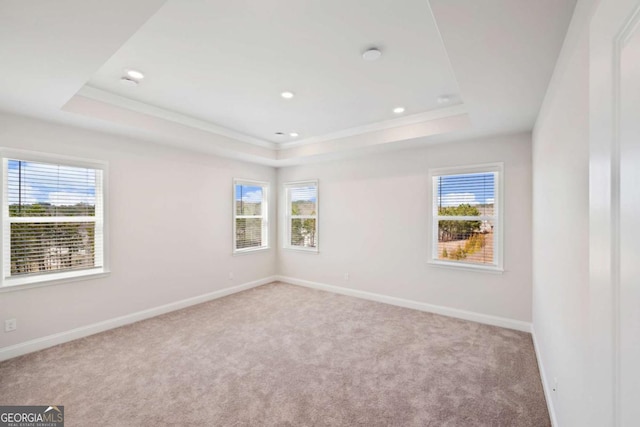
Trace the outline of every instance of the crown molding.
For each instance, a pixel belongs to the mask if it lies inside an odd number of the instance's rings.
[[[443,118],[466,114],[466,108],[463,103],[452,106],[415,114],[394,119],[378,122],[356,127],[350,128],[327,134],[295,141],[278,143],[276,147],[277,150],[282,150],[300,146],[346,138],[363,134],[426,122]]]
[[[368,133],[426,122],[443,118],[465,114],[466,110],[464,104],[459,104],[425,112],[351,128],[345,129],[339,131],[295,141],[276,143],[249,136],[239,132],[206,121],[138,101],[91,86],[86,85],[76,94],[84,97],[159,118],[201,130],[272,150],[281,150],[360,135]]]
[[[346,156],[346,152],[373,146],[468,129],[471,125],[464,103],[411,115],[351,128],[298,141],[278,143],[261,140],[206,121],[141,102],[94,87],[86,85],[64,105],[63,110],[134,127],[157,137],[156,139],[170,145],[175,145],[235,158],[239,156],[248,161],[276,166],[307,158],[333,154]],[[214,142],[210,137],[218,137]]]
[[[134,111],[181,124],[188,127],[194,128],[240,141],[265,148],[273,149],[277,149],[277,144],[259,139],[206,121],[141,102],[97,88],[88,85],[84,85],[77,94],[84,97]]]

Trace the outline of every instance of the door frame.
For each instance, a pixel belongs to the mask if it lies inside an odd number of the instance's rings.
[[[595,10],[589,27],[590,117],[590,164],[589,179],[590,207],[590,327],[591,331],[590,356],[590,402],[586,402],[592,410],[590,419],[593,425],[621,426],[620,355],[620,232],[620,75],[621,52],[626,40],[640,25],[640,0],[602,0]]]

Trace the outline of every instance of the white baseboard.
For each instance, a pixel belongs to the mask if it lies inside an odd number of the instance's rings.
[[[531,329],[532,337],[535,353],[539,369],[542,385],[549,414],[552,427],[557,427],[558,425],[554,406],[552,398],[552,386],[549,382],[544,368],[542,359],[538,344],[534,327],[532,324]]]
[[[0,361],[5,360],[67,342],[146,319],[177,310],[226,296],[263,285],[278,280],[275,275],[262,279],[231,287],[209,293],[126,315],[66,331],[35,339],[3,348],[0,348]]]
[[[276,276],[277,280],[287,283],[330,292],[389,304],[447,316],[481,323],[526,332],[531,332],[531,324],[527,322],[478,313],[420,302],[374,293],[331,285],[299,279],[283,276]]]
[[[526,322],[457,309],[446,307],[368,292],[283,276],[272,276],[262,279],[205,294],[100,322],[6,347],[0,349],[0,361],[5,360],[115,328],[208,301],[229,295],[276,281],[317,289],[418,310],[511,329],[527,332],[531,332],[531,324]],[[541,369],[545,394],[547,393],[546,381],[544,381],[544,373]],[[540,357],[536,352],[540,364]]]

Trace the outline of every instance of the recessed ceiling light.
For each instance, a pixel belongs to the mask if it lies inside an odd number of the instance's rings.
[[[367,61],[374,61],[380,58],[382,54],[382,52],[378,49],[376,48],[372,48],[367,50],[362,54],[363,59]]]
[[[299,136],[300,135],[296,132],[291,132],[290,131],[289,136],[294,138]]]
[[[281,93],[281,97],[286,99],[290,99],[294,97],[294,93],[289,91],[285,91]]]
[[[452,99],[448,96],[441,96],[437,98],[438,105],[439,104],[446,104],[450,102],[451,100]]]
[[[134,87],[138,85],[138,81],[135,80],[125,76],[120,79],[120,82],[125,85],[130,87]]]
[[[393,112],[396,114],[403,114],[401,113],[405,112],[405,108],[403,107],[397,107],[393,109]]]
[[[137,70],[129,69],[130,70],[126,70],[126,74],[131,78],[136,80],[140,80],[144,78],[144,74],[141,72]]]

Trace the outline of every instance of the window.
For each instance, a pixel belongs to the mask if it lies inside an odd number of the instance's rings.
[[[239,180],[234,180],[234,253],[240,253],[253,251],[268,248],[268,183],[255,181]]]
[[[318,248],[318,181],[306,181],[306,182],[285,183],[286,201],[286,221],[287,233],[285,243],[285,248],[313,251],[317,252]]]
[[[60,157],[24,153],[3,151],[2,254],[2,287],[50,281],[97,274],[105,272],[104,223],[104,177],[105,165],[99,162],[72,160]]]
[[[440,169],[429,171],[432,182],[432,226],[431,263],[502,271],[502,164],[493,164],[472,167]]]

